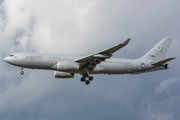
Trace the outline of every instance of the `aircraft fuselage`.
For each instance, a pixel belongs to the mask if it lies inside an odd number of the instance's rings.
[[[58,71],[57,67],[57,63],[59,62],[68,61],[74,62],[74,60],[82,56],[68,55],[56,54],[38,53],[31,52],[28,52],[24,53],[17,53],[11,54],[14,56],[9,56],[3,59],[7,62],[13,65],[26,68],[35,69],[42,69]],[[130,73],[139,72],[146,70],[152,69],[152,66],[150,65],[151,61],[149,60],[143,60],[137,59],[133,60],[129,59],[109,58],[111,59],[107,59],[99,64],[98,63],[94,69],[89,71],[90,74],[97,74],[101,73],[110,74],[126,74]],[[80,69],[75,70],[71,71],[67,71],[59,70],[63,72],[81,73],[79,74],[84,73],[84,70],[80,68]]]

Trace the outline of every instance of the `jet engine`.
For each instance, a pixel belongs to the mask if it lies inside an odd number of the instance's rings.
[[[74,71],[79,70],[79,65],[75,63],[68,61],[64,61],[62,62],[58,62],[57,69],[57,70],[64,71]]]
[[[54,73],[54,77],[57,78],[74,78],[74,73],[69,73],[56,71]]]

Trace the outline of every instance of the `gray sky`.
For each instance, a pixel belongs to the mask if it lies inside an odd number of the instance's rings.
[[[81,119],[88,120],[96,119],[103,120],[115,120],[119,119],[132,120],[180,120],[180,82],[179,67],[180,55],[179,51],[180,47],[180,0],[153,0],[149,1],[145,0],[81,0],[70,0],[66,1],[58,0],[4,0],[0,0],[0,56],[1,60],[0,63],[0,119],[5,120],[55,120],[59,119],[68,120],[77,120]],[[94,75],[94,79],[88,87],[78,79],[82,76],[78,75],[73,79],[62,80],[53,78],[53,71],[35,70],[25,69],[25,73],[22,77],[20,74],[20,68],[12,66],[4,62],[3,58],[13,52],[28,51],[32,51],[52,53],[66,53],[79,55],[80,54],[87,55],[117,44],[122,42],[128,38],[131,38],[130,43],[124,48],[115,53],[113,57],[124,58],[130,58],[134,59],[142,56],[164,37],[172,37],[173,41],[167,57],[177,57],[175,60],[171,61],[169,70],[137,75]]]

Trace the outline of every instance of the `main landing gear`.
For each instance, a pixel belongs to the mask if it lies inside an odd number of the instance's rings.
[[[24,73],[23,68],[21,66],[21,70],[20,74],[23,75]]]
[[[84,75],[83,74],[81,80],[83,83],[84,81],[87,86],[90,82],[91,81],[93,80],[93,76],[89,76],[86,72]],[[90,80],[85,79],[88,78]]]

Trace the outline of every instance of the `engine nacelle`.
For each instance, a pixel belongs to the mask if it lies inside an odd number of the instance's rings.
[[[56,71],[54,73],[54,77],[57,78],[74,78],[74,73],[69,73]]]
[[[64,71],[74,71],[79,70],[79,65],[75,63],[68,61],[61,61],[63,62],[59,62],[58,61],[57,70]]]

